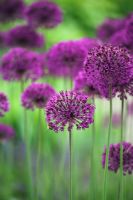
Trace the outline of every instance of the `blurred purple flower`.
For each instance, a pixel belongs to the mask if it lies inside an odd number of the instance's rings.
[[[43,35],[40,34],[35,31],[30,27],[26,25],[21,25],[20,27],[20,25],[13,28],[6,33],[6,45],[10,47],[17,47],[34,48],[40,48],[44,47],[44,39]]]
[[[55,93],[55,91],[50,85],[42,83],[34,83],[32,84],[25,89],[22,95],[21,99],[22,105],[24,108],[34,110],[35,108],[36,107],[40,109],[45,108],[47,102]]]
[[[49,101],[46,107],[46,119],[50,130],[51,129],[55,131],[55,132],[64,131],[64,129],[67,125],[67,130],[70,132],[73,128],[75,124],[77,128],[78,129],[84,129],[89,127],[90,126],[88,125],[93,123],[93,119],[94,111],[95,110],[94,106],[90,104],[87,102],[88,98],[88,97],[80,93],[73,91],[63,91],[58,94],[52,97]]]
[[[1,61],[0,72],[2,76],[3,79],[9,81],[14,81],[14,80],[18,81],[30,79],[34,81],[35,80],[39,79],[43,74],[43,64],[41,56],[37,53],[23,48],[13,48],[2,57]]]
[[[41,1],[35,2],[28,6],[25,12],[26,17],[30,26],[35,27],[42,27],[40,26],[47,28],[52,28],[56,26],[61,23],[63,19],[63,15],[62,11],[59,6],[52,2],[46,1]]]
[[[4,124],[0,124],[0,141],[2,141],[10,139],[15,136],[15,133],[14,129],[10,126]]]
[[[24,13],[25,5],[23,0],[1,0],[0,3],[0,23],[4,23],[9,21],[14,20],[18,18],[22,18]]]
[[[100,96],[100,92],[98,90],[95,86],[93,82],[92,83],[90,79],[90,83],[88,83],[85,75],[84,71],[81,71],[76,77],[74,81],[74,90],[79,91],[89,96],[89,97],[92,96],[92,97],[95,96]]]
[[[116,33],[116,32],[121,30],[125,24],[125,20],[123,19],[113,19],[109,18],[107,19],[99,26],[97,30],[97,34],[98,38],[105,42],[109,40],[112,35]]]
[[[129,115],[133,115],[133,100],[130,104],[129,102],[127,109],[128,107],[128,113]]]
[[[8,99],[6,95],[4,93],[0,92],[0,117],[3,117],[6,111],[7,113],[9,110],[9,104]]]
[[[78,72],[82,70],[83,66],[83,63],[86,55],[86,51],[82,44],[77,41],[64,41],[66,42],[61,42],[53,46],[49,51],[47,55],[47,64],[49,71],[50,74],[58,76],[62,76],[75,77],[78,73]]]
[[[118,113],[113,113],[112,120],[112,125],[115,129],[116,128],[120,127],[121,121],[121,115]],[[105,128],[108,127],[109,123],[109,115],[105,116],[103,120],[103,124]]]
[[[123,142],[123,170],[123,174],[125,175],[128,174],[126,173],[131,174],[133,170],[133,145],[127,142]],[[116,144],[112,144],[110,145],[109,154],[108,168],[110,171],[114,171],[115,173],[119,170],[120,166],[120,143]],[[106,147],[102,155],[102,164],[103,168],[105,168],[106,158]]]

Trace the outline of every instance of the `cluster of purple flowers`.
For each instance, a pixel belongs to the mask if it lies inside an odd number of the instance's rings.
[[[3,117],[5,113],[9,111],[9,104],[8,99],[6,95],[4,93],[0,92],[0,117]]]
[[[3,124],[0,124],[0,141],[4,141],[12,138],[15,136],[15,132],[13,128],[11,126]]]
[[[123,174],[126,175],[127,173],[130,174],[133,172],[133,145],[127,142],[123,142],[122,144],[123,150]],[[112,144],[110,145],[109,154],[108,168],[110,171],[114,171],[116,173],[120,168],[120,145],[121,147],[120,143],[116,144]],[[106,159],[106,147],[102,155],[102,163],[103,167],[105,167]]]
[[[64,131],[64,129],[67,125],[67,129],[70,133],[73,128],[76,124],[77,129],[84,129],[89,127],[90,126],[88,125],[93,123],[93,118],[95,107],[87,102],[88,99],[89,98],[81,93],[80,93],[73,91],[63,91],[51,98],[47,104],[46,111],[47,122],[50,129],[54,130],[55,132]]]

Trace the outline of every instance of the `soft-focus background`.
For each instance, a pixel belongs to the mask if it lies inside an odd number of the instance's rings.
[[[110,17],[117,18],[122,17],[133,11],[133,1],[129,0],[102,0],[98,1],[92,0],[56,0],[55,2],[63,8],[64,16],[64,21],[57,28],[46,30],[41,28],[39,31],[45,34],[46,40],[46,47],[47,49],[56,43],[65,40],[78,39],[84,37],[96,37],[96,28],[105,18]],[[0,200],[28,200],[27,193],[25,166],[25,150],[22,138],[23,128],[23,110],[20,101],[20,83],[10,83],[0,80],[0,90],[7,94],[11,103],[11,110],[5,117],[0,119],[0,123],[5,123],[13,126],[17,134],[13,141],[4,146],[4,155],[8,158],[6,163],[0,163]],[[40,171],[41,176],[40,185],[40,199],[47,200],[68,200],[69,180],[69,160],[68,137],[67,132],[56,134],[49,130],[48,129],[45,120],[45,114],[42,112],[42,128],[43,138],[42,167]],[[78,132],[74,129],[73,134],[73,200],[84,200],[91,199],[90,160],[92,136],[92,126],[87,130]],[[102,199],[104,170],[102,169],[101,160],[101,156],[105,143],[106,145],[107,127],[107,121],[103,124],[104,117],[108,115],[108,101],[96,99],[96,110],[95,123],[96,127],[95,156],[95,164],[94,168],[95,174],[95,199]],[[38,112],[27,111],[28,115],[27,123],[28,125],[28,132],[32,148],[32,156],[33,160],[32,167],[33,179],[35,172],[36,148],[37,134],[39,130],[38,127]],[[107,200],[118,200],[118,181],[119,175],[109,172],[108,175],[108,185]],[[64,83],[63,79],[50,77],[39,80],[42,82],[48,82],[58,91],[65,89],[70,89],[70,81],[68,80]],[[124,179],[124,194],[126,200],[133,200],[133,189],[132,191],[133,179],[132,175],[127,175]],[[22,20],[17,21],[4,24],[0,24],[0,31],[8,30],[8,29],[18,24],[24,23]],[[112,132],[111,141],[114,143],[119,141],[119,124],[117,127],[113,127]],[[128,126],[128,130],[126,134],[126,140],[131,142],[133,137],[131,136],[132,128],[130,119],[125,118],[125,123],[127,122]],[[113,108],[116,114],[120,114],[120,102],[118,99],[113,101]],[[29,0],[24,0],[28,4],[35,1]],[[1,56],[5,50],[0,49]],[[44,51],[43,49],[38,51]]]

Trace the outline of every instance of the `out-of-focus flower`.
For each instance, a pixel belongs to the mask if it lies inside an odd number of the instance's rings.
[[[128,107],[128,113],[129,115],[133,115],[133,100],[130,104],[129,102],[127,109]]]
[[[30,27],[26,25],[21,25],[20,27],[20,25],[13,28],[6,33],[6,41],[5,41],[7,46],[12,47],[17,47],[34,48],[39,48],[44,47],[44,39],[43,35],[42,35],[38,33]]]
[[[87,102],[88,98],[88,97],[80,93],[73,91],[63,91],[58,94],[57,94],[50,99],[46,107],[46,117],[49,128],[55,131],[55,132],[64,131],[64,129],[67,125],[67,129],[70,133],[74,126],[78,127],[76,128],[78,129],[84,129],[89,127],[89,125],[93,123],[94,109],[95,109],[93,105],[92,105]]]
[[[90,83],[88,83],[85,75],[84,71],[81,71],[77,76],[74,81],[74,90],[79,91],[89,96],[100,96],[100,93],[97,88],[96,88],[94,83],[90,81]]]
[[[24,13],[25,5],[23,0],[1,0],[0,3],[0,23],[2,23],[17,19],[18,18],[22,18]]]
[[[0,72],[2,76],[3,79],[9,81],[14,81],[14,80],[18,81],[30,79],[33,80],[33,81],[38,79],[44,74],[43,69],[43,64],[41,55],[35,52],[22,48],[13,48],[3,56],[1,61]]]
[[[53,75],[62,76],[75,77],[78,73],[78,72],[82,70],[83,66],[83,63],[86,55],[86,51],[84,47],[77,41],[64,41],[66,42],[61,42],[55,45],[51,48],[47,54],[47,64],[49,71],[49,73]]]
[[[9,104],[8,99],[6,95],[4,93],[0,92],[0,117],[3,117],[5,113],[9,111]]]
[[[0,47],[2,48],[6,47],[6,45],[5,38],[6,40],[5,32],[0,32]]]
[[[122,144],[123,148],[123,174],[126,175],[127,173],[130,174],[133,172],[133,145],[127,142],[123,142]],[[115,173],[119,170],[120,166],[120,143],[116,144],[112,144],[110,145],[108,163],[108,168],[110,171],[114,171]],[[102,164],[103,168],[105,168],[106,158],[106,147],[102,155]]]
[[[13,128],[10,126],[4,124],[0,124],[0,141],[3,141],[8,140],[14,137],[15,136],[15,132]]]
[[[21,102],[22,100],[22,105],[24,108],[34,110],[36,107],[40,109],[45,108],[47,102],[55,93],[55,91],[50,85],[42,83],[34,83],[32,84],[25,89],[22,95]]]
[[[61,23],[63,19],[62,12],[62,11],[59,6],[52,2],[46,1],[41,1],[35,2],[28,6],[25,12],[26,17],[30,26],[35,27],[39,27],[52,28],[56,26]]]
[[[121,121],[121,115],[118,113],[114,113],[112,117],[112,125],[115,129],[116,128],[120,127]],[[105,116],[105,118],[103,119],[103,123],[104,127],[108,127],[109,123],[109,115]]]

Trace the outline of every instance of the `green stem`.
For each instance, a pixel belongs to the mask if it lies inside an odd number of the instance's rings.
[[[107,190],[107,180],[108,168],[108,164],[109,152],[110,138],[111,134],[112,122],[112,88],[111,86],[109,90],[110,92],[110,114],[109,123],[108,136],[107,140],[106,155],[105,168],[104,181],[104,185],[103,196],[103,200],[106,200]]]
[[[94,159],[95,151],[94,153],[95,147],[95,123],[93,123],[92,126],[92,145],[91,160],[91,178],[92,182],[91,180],[92,184],[92,191],[91,189],[92,195],[91,196],[92,200],[96,199],[95,198],[95,171],[94,166],[95,168]],[[93,96],[92,101],[93,105],[95,105],[95,100]]]
[[[124,126],[123,128],[124,118],[124,98],[122,98],[121,103],[121,129],[120,144],[120,200],[123,200],[123,145],[122,147],[123,139],[123,130]]]
[[[69,149],[70,163],[69,162],[70,166],[69,167],[70,173],[69,186],[69,191],[70,193],[69,200],[72,200],[72,133],[73,132],[69,131]]]

